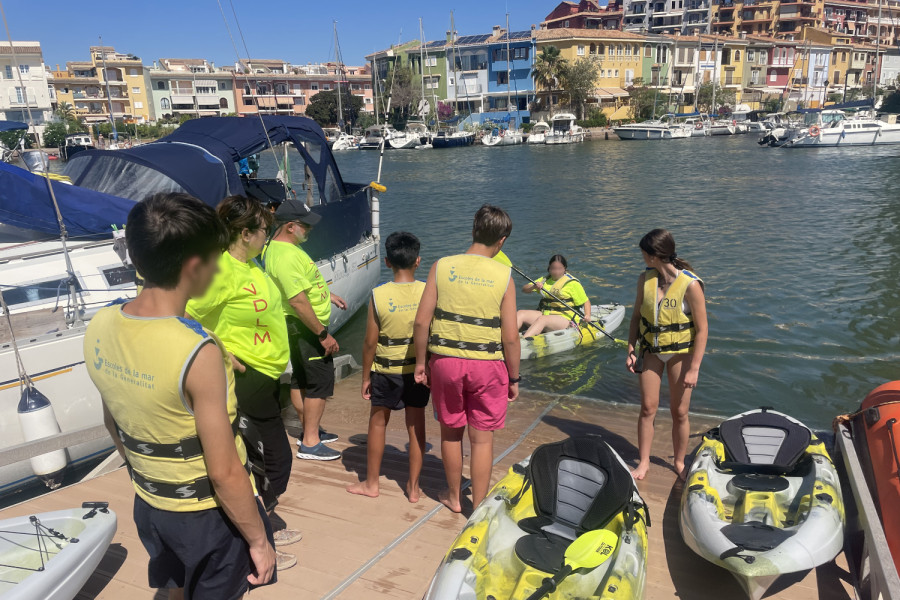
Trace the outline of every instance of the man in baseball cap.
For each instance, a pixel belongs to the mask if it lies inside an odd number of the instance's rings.
[[[291,400],[303,423],[303,433],[299,443],[298,458],[310,460],[334,460],[340,457],[340,453],[324,445],[337,440],[337,436],[326,432],[319,427],[325,407],[326,399],[333,395],[335,381],[333,355],[339,351],[339,345],[328,330],[332,304],[343,311],[348,306],[342,298],[330,292],[328,285],[314,261],[299,245],[306,241],[321,217],[302,202],[290,198],[274,212],[277,228],[272,239],[262,253],[266,271],[281,291],[283,308],[287,324],[293,370]]]

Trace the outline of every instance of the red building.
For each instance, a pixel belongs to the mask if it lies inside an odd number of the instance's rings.
[[[565,1],[559,4],[545,19],[540,26],[545,29],[565,28],[576,29],[620,29],[623,15],[621,0],[611,0],[608,5],[601,7],[596,0],[582,0],[578,2]]]

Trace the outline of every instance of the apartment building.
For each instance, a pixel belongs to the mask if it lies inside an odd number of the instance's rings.
[[[15,41],[11,46],[9,42],[0,42],[0,119],[19,121],[34,125],[39,136],[43,133],[44,124],[52,118],[53,92],[44,63],[40,43],[35,41]]]
[[[222,116],[237,112],[234,88],[234,71],[233,67],[219,68],[212,62],[204,59],[192,59],[160,58],[149,70],[149,83],[151,98],[152,119],[157,120],[188,114],[199,117],[210,116]]]
[[[612,0],[605,6],[601,7],[596,0],[580,0],[580,2],[561,2],[541,23],[541,28],[546,29],[566,28],[571,29],[622,29],[623,9],[622,0]]]

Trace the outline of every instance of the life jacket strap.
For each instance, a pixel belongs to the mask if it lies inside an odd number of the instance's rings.
[[[690,329],[694,327],[694,322],[690,321],[685,323],[679,323],[668,325],[654,325],[648,321],[645,317],[641,317],[644,328],[644,333],[648,333],[655,334],[671,332],[678,332]]]
[[[434,314],[435,319],[453,322],[492,328],[501,328],[500,317],[488,318],[476,317],[454,313],[438,308],[436,308]]]
[[[211,498],[213,494],[212,484],[207,476],[188,483],[168,483],[149,480],[129,466],[128,470],[134,483],[151,495],[169,499],[202,501]]]
[[[379,365],[386,368],[410,366],[416,364],[416,357],[409,357],[401,359],[387,359],[382,357],[376,356],[373,361]]]
[[[694,343],[692,339],[692,341],[675,343],[661,346],[644,346],[644,351],[654,354],[674,352],[693,347]]]
[[[413,338],[391,338],[384,335],[380,335],[377,340],[380,345],[391,347],[392,346],[408,346],[414,343]]]
[[[129,435],[116,425],[117,432],[124,447],[135,454],[149,456],[154,458],[177,459],[188,460],[202,456],[202,449],[198,435],[182,439],[180,442],[170,444],[141,441]],[[239,414],[231,423],[233,434],[237,434],[241,429],[241,418]]]
[[[429,340],[429,344],[441,347],[453,348],[462,350],[492,353],[500,352],[502,349],[502,343],[495,342],[483,343],[475,343],[442,338],[436,335],[432,335]]]

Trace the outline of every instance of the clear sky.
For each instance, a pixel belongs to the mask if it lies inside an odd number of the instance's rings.
[[[344,63],[352,65],[363,64],[365,55],[397,42],[401,34],[404,41],[418,38],[418,18],[422,18],[427,40],[443,39],[450,23],[450,10],[454,11],[456,28],[460,35],[490,32],[493,25],[504,25],[508,6],[510,11],[510,27],[513,31],[529,29],[532,24],[537,25],[558,4],[558,0],[348,0],[221,0],[242,58],[246,57],[231,11],[232,2],[252,58],[278,58],[296,64],[334,60],[332,22],[337,20],[340,45]],[[114,46],[118,51],[138,55],[147,66],[159,58],[207,58],[219,65],[234,64],[236,56],[216,0],[2,0],[13,40],[36,40],[41,42],[45,61],[52,68],[73,60],[88,60],[88,47],[97,43],[102,34],[104,45]]]

